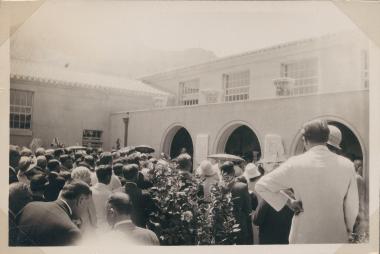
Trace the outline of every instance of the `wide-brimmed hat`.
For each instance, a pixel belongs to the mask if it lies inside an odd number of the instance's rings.
[[[257,166],[253,163],[248,163],[245,168],[245,170],[243,174],[243,176],[247,179],[249,179],[257,177],[261,175],[261,173],[259,171]]]
[[[203,176],[209,177],[210,176],[214,176],[217,172],[214,170],[212,165],[210,161],[206,160],[205,160],[201,162],[199,168],[196,170]]]
[[[332,125],[328,125],[329,131],[330,131],[329,136],[329,138],[327,144],[332,146],[340,150],[341,150],[340,144],[342,140],[342,134],[338,127]]]

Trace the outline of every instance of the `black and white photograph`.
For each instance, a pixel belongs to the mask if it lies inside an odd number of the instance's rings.
[[[374,66],[379,56],[377,44],[339,5],[329,1],[231,1],[125,1],[47,0],[43,1],[7,1],[9,38],[1,43],[0,54],[10,56],[0,64],[7,73],[2,79],[8,81],[6,114],[3,118],[7,128],[4,158],[9,152],[9,170],[4,198],[8,200],[7,231],[7,247],[120,246],[126,250],[132,246],[207,246],[244,245],[254,249],[259,245],[284,247],[305,244],[345,244],[351,246],[369,245],[373,238],[371,226],[370,187],[378,173],[372,175],[370,159],[370,92],[380,72]]]

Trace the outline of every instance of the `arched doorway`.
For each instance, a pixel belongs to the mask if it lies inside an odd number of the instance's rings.
[[[186,151],[192,158],[193,156],[193,143],[191,137],[189,133],[186,129],[182,127],[176,132],[171,142],[170,149],[170,157],[173,158],[177,157],[181,152],[181,150],[186,149]]]
[[[343,123],[339,121],[335,120],[328,120],[328,124],[333,125],[339,129],[341,131],[342,135],[342,141],[340,145],[342,149],[341,150],[341,155],[342,155],[348,158],[352,161],[357,160],[363,160],[363,152],[361,144],[359,140],[359,139],[349,127]],[[297,139],[297,144],[295,148],[294,153],[296,155],[304,152],[305,151],[301,135],[298,135]]]
[[[366,151],[361,138],[354,128],[347,123],[340,119],[334,118],[324,118],[329,122],[327,123],[333,125],[341,131],[342,135],[342,140],[340,144],[341,150],[340,154],[346,157],[352,161],[357,160],[362,160],[362,172],[359,172],[365,180],[364,195],[364,220],[368,222],[369,210],[368,203],[369,205],[369,178],[368,155]],[[294,155],[296,155],[304,152],[304,147],[301,133],[299,132],[296,137],[293,144],[295,144],[292,150]]]
[[[246,160],[250,162],[259,160],[261,156],[261,148],[259,140],[255,132],[251,128],[244,124],[233,124],[223,131],[222,135],[220,136],[217,148],[217,153],[225,153],[232,154],[243,157]]]

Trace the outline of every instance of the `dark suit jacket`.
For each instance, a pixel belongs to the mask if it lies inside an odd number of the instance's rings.
[[[15,169],[13,167],[9,166],[9,184],[16,182],[18,182],[17,174]]]
[[[138,175],[137,186],[141,189],[147,189],[153,187],[153,183],[150,181],[145,179],[143,174],[139,171]]]
[[[290,231],[291,223],[293,216],[293,212],[286,206],[278,212],[273,209],[265,200],[261,199],[260,198],[259,203],[254,215],[253,223],[259,227],[259,238],[260,244],[287,244],[289,243],[288,239]]]
[[[155,205],[148,192],[145,191],[137,187],[136,183],[126,181],[124,188],[125,188],[125,192],[129,195],[132,201],[133,205],[132,221],[136,226],[144,228],[146,227],[147,223],[150,213],[154,212],[157,209]]]
[[[74,245],[80,238],[81,234],[77,226],[72,221],[70,216],[69,209],[65,203],[60,200],[52,202],[32,202],[25,206],[25,207],[16,219],[20,233],[18,239],[18,245],[27,246],[57,246]]]
[[[232,185],[231,190],[232,200],[234,208],[234,216],[240,226],[241,231],[240,232],[237,244],[253,244],[253,235],[252,224],[250,214],[252,211],[251,198],[249,194],[247,184],[237,181]]]

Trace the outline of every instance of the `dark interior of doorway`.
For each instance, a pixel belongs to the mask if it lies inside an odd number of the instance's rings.
[[[335,121],[328,121],[328,124],[334,125],[335,126],[341,131],[342,135],[342,140],[340,144],[341,150],[339,154],[344,156],[353,161],[358,159],[359,160],[363,160],[363,152],[359,141],[355,134],[345,125],[339,122]],[[297,145],[295,152],[295,154],[299,154],[305,152],[304,143],[303,145],[303,140],[300,138]]]
[[[242,125],[234,130],[231,134],[226,143],[225,149],[225,153],[231,154],[243,157],[245,160],[250,162],[259,160],[261,156],[261,150],[259,142],[257,137],[253,131],[249,127]]]
[[[363,155],[359,140],[357,138],[353,132],[346,126],[343,124],[339,122],[333,121],[329,121],[329,124],[336,126],[341,132],[342,134],[342,141],[340,145],[342,149],[341,155],[342,155],[348,158],[353,161],[353,160],[360,159],[358,160],[363,160]]]
[[[170,157],[172,158],[176,158],[181,152],[182,148],[185,148],[188,154],[192,157],[193,157],[193,143],[190,135],[188,131],[184,128],[180,128],[174,136],[171,144],[170,153]]]

